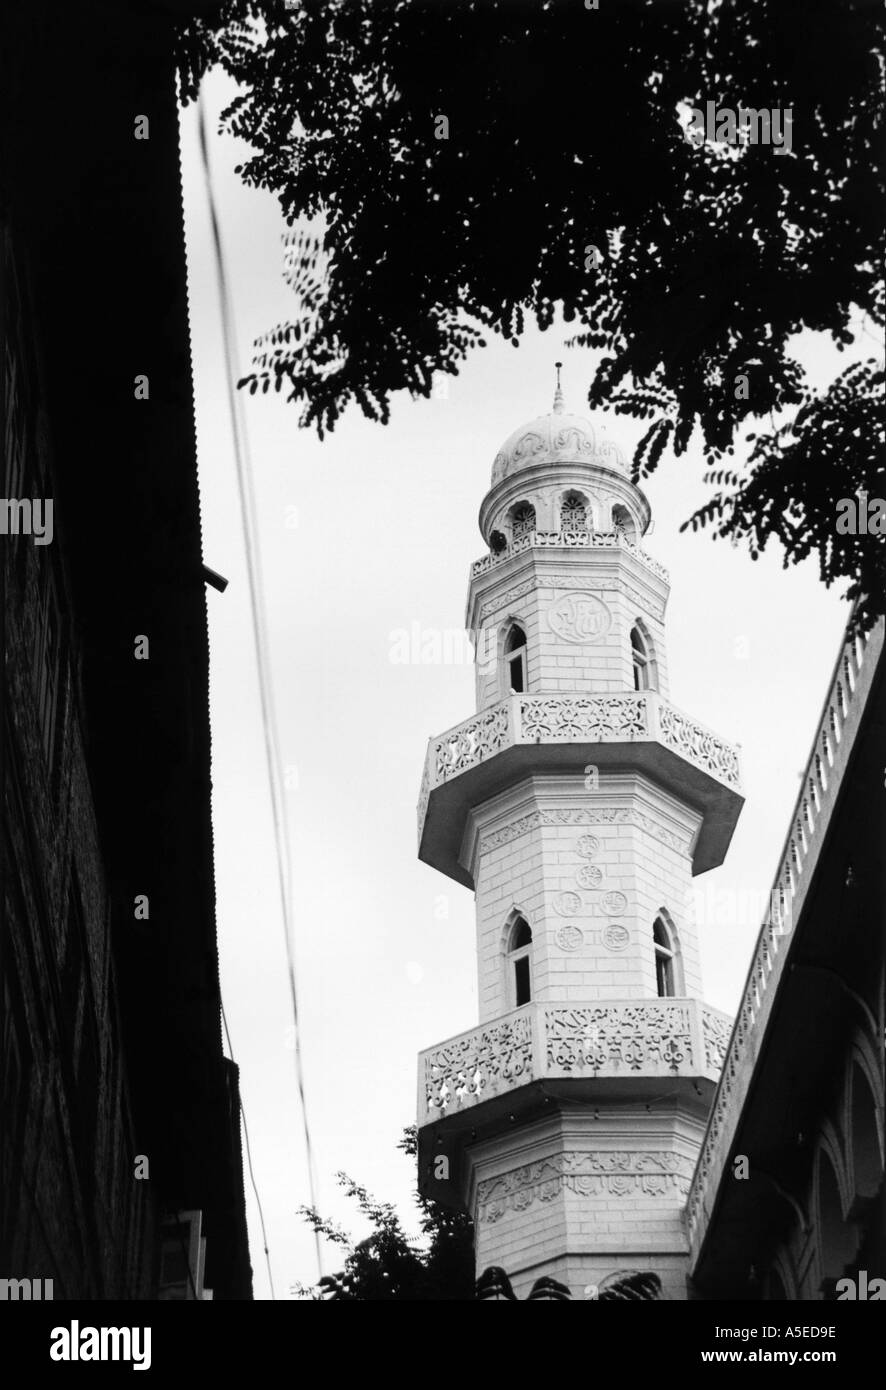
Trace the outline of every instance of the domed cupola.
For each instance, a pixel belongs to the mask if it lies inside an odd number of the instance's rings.
[[[587,418],[566,412],[559,377],[561,363],[557,363],[558,379],[552,411],[525,423],[512,432],[496,455],[492,471],[491,483],[493,487],[517,473],[537,465],[594,464],[627,473],[627,467],[621,451],[610,441],[598,440],[592,423]]]
[[[490,488],[480,509],[480,529],[493,555],[540,532],[550,536],[562,532],[622,533],[636,543],[649,526],[650,510],[643,492],[631,481],[626,457],[615,443],[605,439],[588,418],[566,412],[560,381],[561,364],[557,363],[557,383],[552,410],[520,426],[508,437],[495,457]]]

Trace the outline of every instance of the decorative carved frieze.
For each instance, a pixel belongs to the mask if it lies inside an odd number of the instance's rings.
[[[499,594],[490,596],[481,608],[478,619],[479,625],[482,627],[493,613],[502,608],[509,606],[531,591],[536,587],[536,579],[530,579]]]
[[[531,581],[540,591],[551,590],[557,591],[584,590],[601,591],[601,577],[592,575],[548,575],[540,572],[536,580]],[[652,617],[663,619],[665,605],[652,592],[644,594],[626,582],[624,576],[620,575],[618,579],[618,593],[630,599],[630,606],[640,613],[646,613]]]
[[[541,815],[543,824],[548,826],[590,824],[594,823],[593,814],[589,808],[558,808],[550,810],[542,810]]]
[[[636,825],[660,841],[682,854],[688,854],[691,841],[690,835],[679,835],[668,829],[651,817],[632,808],[622,807],[566,808],[554,811],[547,810],[529,812],[497,830],[482,837],[480,843],[480,854],[499,848],[540,825]]]
[[[497,1177],[483,1180],[477,1185],[477,1219],[484,1224],[500,1221],[509,1211],[522,1212],[537,1201],[551,1202],[567,1191],[583,1197],[633,1197],[639,1195],[656,1198],[671,1198],[676,1204],[685,1197],[691,1180],[692,1162],[674,1151],[645,1151],[592,1152],[568,1151],[517,1168]]]
[[[633,822],[653,837],[684,855],[689,853],[691,842],[691,836],[687,835],[683,836],[668,830],[653,818],[640,812],[633,812]]]
[[[511,842],[531,830],[536,828],[542,823],[540,811],[533,811],[519,818],[498,830],[481,838],[480,847],[481,854],[500,847]]]

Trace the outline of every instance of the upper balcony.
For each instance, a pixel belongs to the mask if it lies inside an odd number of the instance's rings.
[[[622,529],[609,532],[596,532],[588,530],[580,530],[552,532],[533,530],[511,542],[498,553],[491,553],[472,563],[470,573],[471,582],[514,556],[530,549],[614,549],[627,551],[656,576],[665,582],[669,582],[669,574],[666,568],[631,540]]]
[[[461,724],[429,743],[418,808],[419,857],[464,885],[473,887],[470,872],[459,860],[468,811],[530,774],[582,772],[587,762],[614,771],[635,771],[646,775],[698,810],[704,818],[693,853],[693,872],[700,873],[722,862],[742,804],[738,750],[681,712],[654,691],[600,695],[513,695]]]

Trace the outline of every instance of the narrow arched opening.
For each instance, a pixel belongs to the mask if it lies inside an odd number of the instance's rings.
[[[591,516],[588,498],[583,494],[572,489],[563,495],[560,505],[560,532],[588,532],[591,528]]]
[[[676,993],[675,949],[673,936],[662,915],[658,915],[653,926],[653,934],[655,957],[655,969],[657,993],[659,997],[674,997]]]
[[[509,514],[512,538],[515,542],[533,533],[536,529],[536,511],[531,502],[522,501],[515,504]]]
[[[503,647],[503,685],[504,695],[526,693],[528,683],[527,652],[527,640],[525,631],[519,623],[513,622],[506,631]]]
[[[658,690],[657,668],[652,641],[647,629],[640,619],[637,619],[630,631],[631,656],[634,688],[638,691]]]
[[[636,523],[633,516],[627,507],[620,503],[615,503],[612,508],[612,524],[615,531],[622,534],[629,542],[636,544],[638,540],[638,532]]]
[[[532,931],[526,919],[520,912],[514,916],[508,933],[506,949],[510,999],[512,1007],[521,1007],[530,1002],[532,995],[531,963]]]

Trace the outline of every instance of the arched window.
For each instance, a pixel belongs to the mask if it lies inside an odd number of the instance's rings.
[[[513,920],[508,937],[508,968],[512,1001],[512,1007],[519,1007],[531,1001],[531,955],[532,933],[528,923],[521,914],[517,914]]]
[[[564,532],[589,530],[589,511],[587,499],[581,494],[577,492],[568,492],[563,496],[560,512],[560,530]]]
[[[506,695],[524,693],[527,688],[527,645],[525,632],[519,623],[514,622],[508,630],[504,645],[504,682]]]
[[[676,992],[675,987],[674,949],[672,937],[661,915],[655,919],[653,933],[655,948],[655,962],[657,993],[659,997],[674,997]]]
[[[513,540],[516,541],[536,530],[536,512],[534,506],[528,502],[521,502],[514,507],[510,516]]]
[[[507,547],[507,540],[504,534],[498,530],[493,530],[490,537],[490,549],[492,554],[498,555],[504,552]]]
[[[649,648],[647,641],[639,626],[635,625],[631,630],[630,636],[632,653],[634,688],[638,691],[644,691],[652,688],[652,666]]]
[[[638,538],[636,524],[628,508],[618,503],[612,507],[612,523],[614,531],[623,533],[627,540],[636,543]]]

